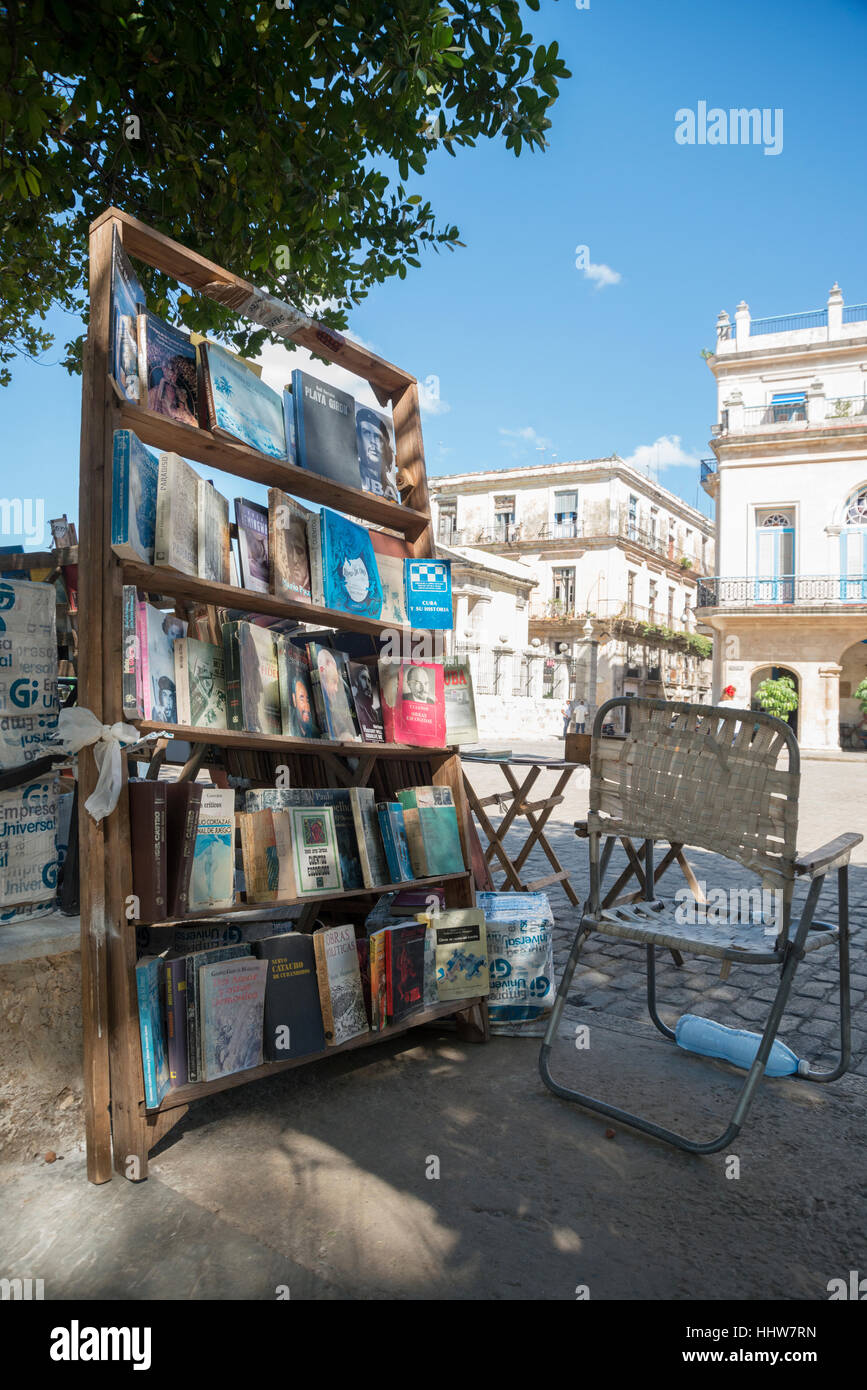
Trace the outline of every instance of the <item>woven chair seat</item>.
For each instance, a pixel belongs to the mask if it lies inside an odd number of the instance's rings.
[[[733,923],[678,922],[672,904],[657,901],[617,906],[602,910],[596,917],[585,915],[584,922],[603,934],[646,944],[672,948],[677,951],[735,961],[748,960],[755,964],[776,962],[782,959],[782,952],[775,949],[775,935],[766,935],[766,925],[761,922],[742,921]],[[804,951],[809,952],[837,941],[838,928],[816,928],[808,933]]]

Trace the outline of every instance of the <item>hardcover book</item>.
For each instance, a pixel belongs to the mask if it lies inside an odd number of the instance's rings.
[[[387,742],[404,743],[419,746],[442,747],[446,743],[443,667],[438,663],[380,660],[379,667],[385,733]]]
[[[219,729],[227,729],[227,696],[222,647],[187,637],[177,639],[174,644],[174,658],[177,693],[178,723],[195,727]]]
[[[355,411],[356,432],[361,483],[364,490],[400,503],[401,499],[397,483],[397,462],[392,421],[387,415],[356,402]]]
[[[310,562],[308,548],[308,525],[318,520],[317,514],[299,503],[278,488],[270,488],[268,492],[268,535],[270,562],[270,588],[276,597],[289,601],[307,603],[312,602],[311,591]]]
[[[292,374],[292,395],[295,421],[297,462],[298,466],[319,474],[345,486],[361,488],[361,478],[356,439],[354,397],[296,368]]]
[[[145,956],[137,962],[135,971],[146,1107],[150,1109],[157,1108],[171,1086],[165,1048],[161,999],[163,960],[158,956]]]
[[[143,718],[171,723],[178,723],[177,693],[174,657],[174,642],[186,635],[187,623],[173,613],[159,609],[144,601],[140,601],[138,609],[138,638]]]
[[[144,921],[163,921],[167,915],[167,864],[166,841],[167,783],[156,780],[129,781],[129,806],[132,871],[132,891],[138,900],[137,918]]]
[[[323,736],[337,742],[358,743],[362,741],[356,721],[346,657],[344,653],[311,642],[308,647],[313,692]]]
[[[450,561],[446,560],[408,558],[405,562],[405,587],[408,618],[412,628],[432,630],[452,630],[453,618]]]
[[[286,446],[282,397],[259,378],[241,358],[216,344],[205,342],[198,344],[200,370],[200,384],[207,428],[240,442],[268,456],[285,460]]]
[[[167,918],[184,916],[189,909],[189,891],[198,822],[203,791],[202,784],[191,781],[162,783],[166,790],[166,864]]]
[[[350,789],[345,788],[282,787],[278,788],[256,788],[245,793],[244,805],[247,811],[270,809],[275,812],[300,807],[310,809],[329,807],[333,816],[341,877],[341,887],[346,890],[367,887],[363,872]]]
[[[203,1080],[208,1081],[258,1066],[262,1060],[262,1039],[264,1000],[268,967],[265,961],[254,959],[238,960],[203,965],[200,970],[201,1048]]]
[[[154,563],[158,470],[158,458],[139,441],[133,430],[115,430],[113,438],[112,539],[112,545],[118,555],[150,565]]]
[[[368,1031],[368,1025],[353,926],[347,925],[317,930],[313,936],[319,990],[326,1044],[334,1047]]]
[[[186,988],[185,963],[183,958],[166,958],[164,969],[164,985],[166,1032],[166,1046],[170,1089],[186,1084],[188,1079]]]
[[[352,787],[347,789],[352,813],[356,840],[365,887],[373,888],[390,882],[388,864],[379,827],[373,789],[369,787]],[[349,887],[344,874],[344,887]]]
[[[461,873],[465,868],[455,807],[450,787],[444,786],[421,786],[398,791],[397,796],[403,807],[411,856],[418,871],[422,862],[426,867],[423,876],[435,877],[440,874]],[[421,851],[418,845],[418,835],[421,840]]]
[[[265,938],[254,945],[255,954],[268,964],[264,1008],[263,1050],[265,1061],[279,1061],[322,1052],[326,1047],[316,968],[314,937],[309,933],[290,932],[281,936]]]
[[[201,1035],[199,998],[200,982],[199,969],[204,965],[236,960],[250,955],[252,949],[247,943],[192,952],[184,957],[187,1037],[187,1059],[189,1082],[195,1082],[204,1079],[201,1066]]]
[[[405,593],[405,560],[411,555],[405,539],[371,528],[369,535],[376,560],[383,596],[381,618],[382,622],[397,626],[407,625],[408,621]]]
[[[265,593],[269,591],[269,514],[267,509],[255,503],[237,497],[234,502],[235,517],[237,528],[241,584],[246,589]]]
[[[191,426],[198,426],[196,350],[188,333],[171,325],[147,310],[142,310],[138,316],[138,365],[140,389],[140,404],[150,410]]]
[[[342,891],[343,886],[337,845],[333,810],[325,806],[317,808],[292,807],[290,811],[294,871],[297,894],[301,897],[330,890]]]
[[[366,618],[379,619],[382,613],[383,597],[376,561],[369,533],[366,528],[327,508],[323,508],[319,514],[322,573],[323,601],[326,607]]]
[[[299,738],[317,739],[321,737],[321,732],[316,716],[307,652],[293,644],[288,637],[281,635],[276,638],[279,689],[282,729],[284,734]]]
[[[241,622],[238,627],[238,648],[242,727],[249,731],[265,734],[282,734],[282,728],[276,645],[274,635],[267,629],[251,623]]]
[[[408,881],[415,877],[411,860],[404,819],[403,806],[398,802],[377,803],[377,813],[389,870],[390,882],[397,883]]]
[[[385,737],[378,674],[376,666],[348,660],[346,664],[356,718],[363,742],[383,744]]]
[[[388,1022],[398,1023],[424,1007],[424,978],[426,925],[405,923],[387,931],[385,939],[386,955],[386,999]]]
[[[234,792],[231,788],[225,789],[203,787],[194,851],[189,894],[189,908],[190,912],[231,907],[234,900],[234,835],[235,827]]]
[[[444,694],[447,744],[452,745],[475,744],[478,740],[478,735],[472,678],[469,661],[444,664]]]
[[[200,478],[193,468],[178,455],[170,452],[160,455],[158,474],[154,565],[168,567],[196,577],[198,571],[198,494]]]
[[[230,552],[228,500],[219,493],[209,481],[198,479],[197,525],[197,575],[214,583],[225,584],[230,583]]]
[[[144,305],[145,297],[118,235],[116,226],[112,232],[110,363],[114,380],[125,398],[138,404],[140,396],[137,337],[137,320],[139,308]]]

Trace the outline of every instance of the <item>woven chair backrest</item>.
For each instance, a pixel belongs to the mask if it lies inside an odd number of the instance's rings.
[[[592,739],[589,830],[692,845],[725,855],[778,886],[793,882],[796,852],[800,753],[790,726],[767,714],[723,706],[705,706],[640,698],[610,700],[597,711]],[[611,709],[628,705],[630,727],[625,740],[598,736]]]

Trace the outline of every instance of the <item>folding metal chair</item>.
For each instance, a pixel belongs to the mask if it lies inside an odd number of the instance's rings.
[[[818,1082],[836,1081],[849,1067],[851,1044],[849,973],[848,864],[852,850],[864,837],[858,833],[845,833],[811,855],[796,857],[800,749],[789,725],[771,716],[746,710],[628,697],[610,700],[598,709],[593,728],[589,818],[590,891],[541,1048],[539,1067],[544,1084],[557,1095],[693,1153],[711,1154],[729,1145],[743,1125],[768,1060],[798,965],[810,953],[838,942],[840,996],[840,1061],[831,1072],[808,1071],[805,1078]],[[594,933],[642,943],[646,946],[648,1011],[655,1026],[671,1041],[676,1034],[660,1020],[656,1004],[655,953],[658,948],[779,969],[781,977],[754,1062],[746,1076],[729,1125],[718,1138],[703,1144],[553,1080],[550,1070],[551,1052],[583,944]],[[781,909],[770,936],[761,911],[743,922],[682,921],[686,914],[654,896],[653,843],[660,840],[698,847],[722,855],[761,876],[762,888],[774,890]],[[645,839],[644,901],[602,908],[602,882],[616,835]],[[826,875],[838,871],[837,925],[813,920]],[[624,741],[601,738],[601,728],[613,708],[628,706],[631,727]],[[792,923],[792,890],[799,876],[810,884],[796,927]]]

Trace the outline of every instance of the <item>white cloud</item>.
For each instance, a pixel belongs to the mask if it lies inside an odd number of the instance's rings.
[[[686,451],[682,446],[680,436],[660,436],[653,444],[639,446],[624,461],[645,474],[658,473],[673,467],[684,467],[699,468],[700,456]]]
[[[622,278],[621,274],[604,263],[589,263],[583,269],[584,277],[592,282],[598,291],[606,286],[619,283]]]
[[[451,406],[442,398],[440,388],[440,378],[433,373],[418,381],[419,402],[421,413],[427,416],[436,416],[450,412]]]
[[[552,442],[550,438],[539,435],[533,427],[528,426],[519,429],[511,430],[500,427],[501,443],[515,454],[526,452],[526,448],[521,446],[532,445],[539,453],[550,449]]]
[[[274,389],[282,392],[283,388],[291,383],[291,374],[294,369],[301,369],[339,389],[351,393],[359,402],[389,414],[389,408],[381,406],[367,382],[341,366],[316,359],[306,348],[298,346],[292,351],[279,344],[268,343],[255,360],[262,366],[262,379]],[[343,336],[373,352],[377,349],[355,335],[344,331]]]

